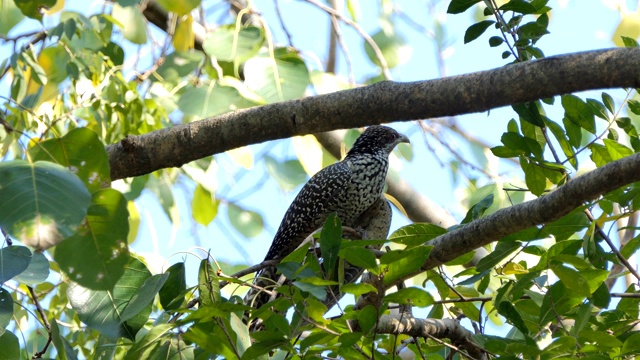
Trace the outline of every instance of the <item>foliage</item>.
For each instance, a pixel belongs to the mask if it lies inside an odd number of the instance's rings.
[[[296,190],[312,173],[335,159],[310,136],[294,139],[295,157],[246,147],[208,157],[183,166],[112,183],[106,146],[126,138],[233,111],[303,97],[311,87],[319,94],[355,86],[329,70],[311,70],[313,61],[296,47],[275,44],[270,23],[246,8],[213,27],[195,48],[198,1],[115,2],[92,16],[66,10],[43,20],[42,8],[53,14],[61,10],[53,1],[14,1],[0,3],[0,33],[5,42],[15,41],[15,50],[3,65],[3,98],[0,137],[0,227],[6,237],[0,255],[0,358],[54,357],[63,358],[298,358],[309,357],[388,358],[403,351],[422,358],[444,358],[452,353],[447,340],[378,332],[379,321],[401,305],[432,318],[457,317],[469,319],[478,331],[472,340],[492,354],[505,357],[542,358],[564,357],[627,358],[640,354],[638,287],[630,282],[620,294],[611,289],[634,267],[627,262],[640,246],[640,236],[633,237],[639,184],[629,184],[552,222],[509,235],[489,246],[487,255],[472,264],[473,251],[437,269],[422,269],[433,248],[427,242],[452,230],[420,222],[396,229],[386,240],[343,241],[339,219],[331,216],[320,235],[319,256],[303,247],[283,260],[278,269],[289,281],[275,290],[281,295],[261,309],[250,309],[234,291],[247,282],[229,275],[241,270],[213,260],[220,250],[213,247],[199,262],[197,272],[191,272],[183,258],[158,271],[158,263],[130,249],[140,226],[140,194],[151,193],[173,224],[181,223],[179,188],[189,187],[192,222],[205,226],[226,220],[242,237],[253,238],[271,228],[258,210],[220,185],[219,165],[233,165],[232,183],[261,163],[266,177],[283,190]],[[596,99],[571,94],[516,105],[497,146],[490,147],[490,158],[500,158],[517,170],[507,182],[492,172],[483,154],[479,166],[460,154],[436,132],[428,133],[452,158],[449,164],[457,178],[467,176],[466,216],[460,217],[460,227],[503,208],[553,191],[590,166],[600,167],[640,151],[637,123],[640,107],[635,90],[627,90],[624,100],[604,92]],[[488,46],[504,48],[501,58],[520,63],[544,57],[539,40],[549,38],[550,8],[546,0],[452,0],[446,3],[449,15],[475,11],[480,18],[465,30],[464,43],[476,41],[489,31]],[[413,49],[394,21],[402,14],[389,1],[380,5],[380,27],[361,48],[376,71],[361,82],[372,84],[408,61]],[[168,33],[160,33],[147,24],[150,3],[170,11]],[[378,304],[359,307],[341,302],[336,316],[327,317],[328,306],[344,294],[349,301],[364,296],[378,297]],[[31,19],[39,20],[45,30],[11,39],[8,33]],[[381,283],[349,282],[349,272],[356,268],[374,275]],[[359,26],[358,2],[347,1],[347,14],[338,19]],[[441,51],[446,45],[443,23],[434,22],[434,41]],[[263,323],[261,331],[251,333],[242,318],[246,312]],[[399,149],[393,160],[417,161],[407,149]],[[637,34],[615,40],[635,48]],[[488,146],[471,141],[467,146],[481,155]],[[403,280],[409,285],[392,292],[384,286]],[[453,135],[460,128],[435,121]],[[346,134],[345,142],[352,142],[358,132]],[[144,71],[130,67],[139,60]],[[431,121],[418,122],[426,130]],[[386,243],[384,253],[374,250]],[[549,115],[559,108],[562,116]]]

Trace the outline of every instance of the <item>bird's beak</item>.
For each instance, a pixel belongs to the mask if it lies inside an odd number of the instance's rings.
[[[403,134],[399,134],[401,135],[398,141],[398,143],[401,143],[402,142],[410,144],[410,141],[408,137]]]

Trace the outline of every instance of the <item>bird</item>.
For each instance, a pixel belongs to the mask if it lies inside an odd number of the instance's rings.
[[[342,225],[356,229],[364,230],[377,227],[369,224],[359,224],[360,218],[369,208],[381,209],[390,224],[390,207],[383,195],[383,191],[388,170],[390,153],[400,143],[409,143],[409,139],[392,128],[380,125],[368,126],[356,140],[344,159],[319,171],[304,185],[287,210],[263,261],[280,260],[290,254],[310,235],[322,227],[329,216],[334,212],[340,218]],[[245,297],[245,303],[257,309],[270,300],[270,294],[259,289],[273,287],[279,277],[275,266],[268,266],[259,272],[254,281],[254,285]],[[384,224],[384,237],[388,232],[389,224]],[[382,232],[377,228],[376,233]]]

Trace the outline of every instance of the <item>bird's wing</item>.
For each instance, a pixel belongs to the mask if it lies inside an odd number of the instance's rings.
[[[329,215],[336,210],[337,202],[342,192],[346,190],[349,185],[352,174],[348,164],[344,162],[339,162],[321,170],[310,179],[301,190],[292,203],[285,214],[265,259],[266,260],[276,259],[285,257],[299,246],[304,240],[308,236],[323,225]]]

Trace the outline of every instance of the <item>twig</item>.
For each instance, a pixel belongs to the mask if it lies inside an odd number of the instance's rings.
[[[378,61],[379,61],[381,69],[385,79],[390,80],[392,79],[391,75],[389,71],[388,65],[380,49],[373,39],[368,35],[360,25],[344,16],[340,13],[330,7],[327,6],[314,0],[304,0],[307,2],[321,9],[329,14],[334,16],[347,24],[355,29],[364,39],[372,48]]]
[[[46,352],[48,348],[52,341],[51,327],[49,322],[43,309],[41,306],[37,296],[31,286],[27,286],[30,296],[41,318],[46,330],[48,334],[48,338],[46,343],[44,347],[41,351],[34,353],[32,357],[34,359],[41,358]]]

